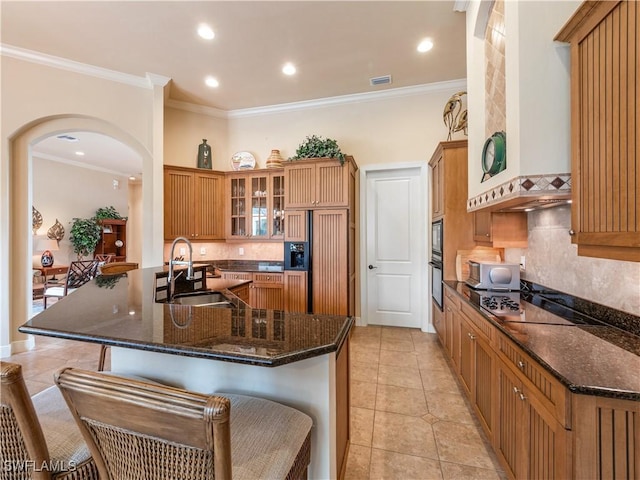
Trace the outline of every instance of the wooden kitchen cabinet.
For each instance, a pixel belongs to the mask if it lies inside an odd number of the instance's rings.
[[[183,236],[191,240],[216,240],[224,238],[223,215],[222,207],[224,198],[224,174],[219,172],[172,166],[164,166],[164,240],[172,240],[179,236]]]
[[[228,214],[226,224],[226,239],[256,240],[282,240],[284,236],[284,198],[285,192],[283,171],[268,171],[234,172],[227,175],[226,184],[226,210]]]
[[[284,310],[284,292],[283,273],[272,273],[254,272],[252,276],[253,283],[250,286],[250,296],[249,303],[252,307],[257,309],[280,310]]]
[[[527,214],[524,212],[501,212],[477,211],[473,213],[473,236],[474,240],[478,245],[499,248],[527,248],[528,244],[528,233]]]
[[[348,207],[355,204],[355,173],[357,168],[352,156],[347,156],[343,165],[336,159],[305,159],[287,164],[284,169],[284,180],[287,187],[285,194],[285,209],[308,209],[325,208]]]
[[[459,367],[461,383],[487,436],[491,439],[493,432],[495,414],[494,410],[495,406],[495,356],[491,346],[493,330],[484,319],[480,318],[478,314],[464,304],[461,304],[459,331],[460,337],[460,363]]]
[[[444,285],[444,300],[445,342],[444,346],[448,353],[452,362],[455,372],[459,374],[460,356],[460,301],[457,296],[448,286]]]
[[[571,43],[572,206],[571,233],[579,255],[630,261],[640,261],[640,164],[638,160],[640,149],[640,90],[637,85],[640,74],[640,4],[635,1],[584,2],[554,39]]]
[[[467,195],[468,148],[466,139],[439,143],[429,162],[431,169],[431,212],[432,222],[441,219],[443,220],[442,280],[456,280],[456,256],[458,250],[471,250],[475,245],[473,238],[473,215],[466,211]]]
[[[519,479],[523,478],[536,479],[561,479],[572,478],[572,468],[571,457],[568,453],[570,448],[570,433],[544,406],[535,392],[527,386],[519,372],[514,372],[510,366],[498,359],[497,364],[497,389],[498,409],[497,424],[495,429],[494,444],[496,452],[503,463],[510,478]]]
[[[441,344],[445,346],[446,336],[446,324],[443,311],[441,311],[437,304],[432,299],[432,312],[433,324]]]
[[[308,311],[308,273],[305,271],[284,271],[284,309],[286,312],[305,313]]]

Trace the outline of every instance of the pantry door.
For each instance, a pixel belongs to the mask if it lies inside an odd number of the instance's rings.
[[[362,309],[363,320],[368,324],[419,328],[423,327],[423,298],[427,297],[425,266],[426,236],[425,191],[427,183],[424,166],[370,171],[365,172],[364,216],[367,224],[362,230],[365,236],[361,267],[363,282],[363,291],[367,294]]]

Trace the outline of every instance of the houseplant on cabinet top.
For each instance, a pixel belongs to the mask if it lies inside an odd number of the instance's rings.
[[[337,143],[337,141],[329,138],[325,139],[319,136],[313,135],[308,137],[299,146],[296,152],[295,156],[289,158],[288,161],[298,160],[304,158],[335,158],[339,159],[340,163],[344,165],[345,158],[345,154],[342,153]]]

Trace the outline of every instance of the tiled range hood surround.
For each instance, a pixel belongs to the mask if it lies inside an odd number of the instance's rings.
[[[467,211],[485,209],[508,211],[543,208],[567,202],[571,195],[569,48],[553,41],[554,36],[579,5],[579,1],[557,2],[510,2],[473,1],[467,7],[467,47],[469,106],[469,198],[467,204]],[[484,142],[499,125],[495,124],[495,118],[504,118],[507,143],[507,168],[482,183],[481,155]],[[502,102],[499,94],[500,81],[496,71],[496,57],[500,52],[492,38],[491,32],[496,26],[496,13],[488,20],[494,8],[499,20],[503,10],[503,25],[498,25],[504,32],[504,93],[506,101]],[[495,109],[506,108],[505,115],[496,114]]]

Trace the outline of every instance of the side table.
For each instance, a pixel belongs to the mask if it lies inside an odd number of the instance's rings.
[[[69,266],[58,265],[54,265],[50,267],[35,267],[34,269],[40,271],[44,279],[45,285],[47,281],[47,276],[52,276],[52,280],[58,280],[54,275],[61,274],[67,274]]]

